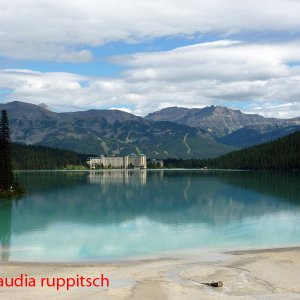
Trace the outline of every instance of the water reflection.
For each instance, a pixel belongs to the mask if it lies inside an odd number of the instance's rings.
[[[19,178],[23,185],[26,182],[30,192],[14,212],[15,218],[15,230],[20,231],[57,221],[70,221],[86,223],[115,223],[142,216],[164,223],[191,223],[200,221],[210,224],[222,223],[250,216],[257,216],[272,212],[287,210],[299,204],[299,175],[285,173],[281,174],[271,173],[240,172],[230,173],[156,172],[148,172],[109,171],[105,172],[76,173],[72,172],[64,173],[47,173],[37,179],[36,173],[23,173]],[[27,226],[21,224],[25,219]]]
[[[151,171],[110,170],[86,172],[26,172],[18,173],[18,181],[25,186],[28,193],[16,206],[13,201],[0,203],[0,216],[1,260],[9,260],[8,248],[12,245],[16,247],[35,247],[33,252],[14,253],[14,259],[39,256],[42,260],[50,254],[46,251],[51,248],[52,243],[57,246],[51,250],[62,260],[67,253],[66,242],[69,238],[69,259],[74,260],[83,258],[98,259],[98,256],[123,255],[130,253],[149,253],[153,250],[177,249],[184,246],[189,247],[212,245],[219,246],[229,242],[234,244],[266,242],[278,244],[283,243],[300,242],[300,229],[298,225],[300,220],[300,179],[299,173],[220,172],[168,171]],[[287,239],[281,239],[275,236],[278,230],[282,231]],[[270,229],[265,232],[270,236],[266,238],[263,233],[264,227]]]
[[[9,256],[10,240],[11,236],[12,216],[12,201],[4,201],[0,206],[0,257],[2,261],[7,261],[9,260]]]
[[[146,184],[147,175],[147,171],[145,170],[134,171],[128,170],[109,170],[104,172],[104,171],[100,172],[94,171],[89,172],[88,176],[89,180],[89,183],[94,184],[103,184],[120,183],[127,184],[132,183],[133,179],[137,184],[142,184],[142,185]]]

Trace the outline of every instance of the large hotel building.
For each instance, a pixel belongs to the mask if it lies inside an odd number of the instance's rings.
[[[128,155],[120,157],[114,156],[106,156],[102,155],[99,157],[92,157],[88,158],[87,163],[87,164],[91,169],[95,169],[97,167],[111,168],[126,169],[131,168],[146,169],[147,167],[147,162],[146,155]]]

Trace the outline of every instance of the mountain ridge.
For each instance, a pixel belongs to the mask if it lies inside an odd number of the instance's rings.
[[[145,119],[149,120],[160,121],[168,121],[172,120],[177,123],[187,125],[193,127],[206,127],[203,123],[204,121],[210,124],[211,120],[217,121],[217,117],[223,116],[224,119],[232,117],[237,117],[236,123],[237,122],[235,130],[248,125],[261,124],[268,124],[272,122],[276,122],[278,124],[291,123],[300,122],[300,118],[283,119],[273,118],[266,118],[260,115],[256,114],[251,114],[243,113],[239,110],[230,109],[226,107],[210,105],[203,108],[195,108],[173,107],[165,108],[161,110],[154,112],[148,114]],[[228,133],[231,133],[230,129]]]
[[[255,114],[245,114],[240,111],[218,106],[208,106],[200,109],[196,108],[170,107],[148,114],[145,118],[119,110],[101,110],[93,109],[84,111],[66,112],[57,113],[50,110],[44,105],[36,105],[19,101],[0,104],[0,110],[6,109],[9,115],[13,141],[29,144],[35,144],[72,150],[83,153],[117,155],[132,153],[144,153],[151,157],[158,158],[176,157],[180,158],[203,158],[214,157],[231,151],[240,148],[270,141],[293,132],[300,130],[300,118],[284,119],[268,118]]]
[[[158,121],[168,121],[172,120],[176,123],[193,127],[197,129],[198,131],[209,135],[219,142],[237,147],[243,147],[252,145],[271,140],[267,138],[263,139],[262,135],[268,133],[270,137],[277,138],[282,136],[285,132],[289,133],[300,129],[300,117],[288,119],[266,118],[257,114],[247,114],[243,113],[239,110],[235,110],[220,106],[215,106],[214,105],[201,108],[194,108],[172,107],[163,109],[149,114],[145,117],[147,120]],[[250,142],[244,139],[245,133],[247,130],[252,132],[253,136],[251,144]],[[244,142],[238,139],[238,135],[243,136]],[[276,130],[279,128],[285,128],[285,130]],[[266,131],[262,133],[261,131]]]
[[[122,155],[130,153],[144,153],[148,156],[156,158],[177,157],[214,157],[234,150],[235,148],[231,146],[224,145],[206,136],[198,134],[197,129],[184,125],[182,125],[167,121],[159,122],[154,122],[134,115],[129,113],[117,110],[95,110],[61,113],[52,112],[42,107],[22,102],[15,102],[0,105],[0,110],[6,109],[8,112],[11,128],[12,141],[28,144],[34,144],[72,150],[83,153],[115,155]]]

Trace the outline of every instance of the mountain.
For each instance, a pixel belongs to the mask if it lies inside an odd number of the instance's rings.
[[[256,114],[245,114],[238,110],[229,109],[225,107],[217,106],[210,106],[199,109],[195,108],[190,109],[179,107],[172,107],[163,109],[159,111],[148,114],[144,119],[155,121],[172,121],[178,124],[190,126],[195,128],[203,134],[209,135],[221,143],[237,147],[241,147],[258,144],[262,142],[270,141],[290,132],[296,131],[300,129],[300,118],[290,119],[265,118]],[[251,139],[248,138],[250,134]]]
[[[0,105],[0,110],[7,109],[10,122],[12,140],[16,142],[28,144],[34,144],[71,150],[83,153],[117,155],[123,155],[133,153],[143,153],[150,157],[159,158],[173,157],[192,158],[196,158],[216,157],[220,155],[231,151],[235,149],[234,147],[221,144],[210,137],[203,135],[195,128],[188,126],[166,121],[162,122],[157,122],[149,120],[118,110],[93,110],[63,113],[56,113],[49,110],[43,105],[39,106],[22,102],[15,101],[10,103]]]
[[[0,104],[0,110],[6,109],[9,116],[13,141],[30,145],[34,144],[71,150],[82,153],[116,155],[121,155],[133,153],[143,153],[150,157],[157,158],[207,158],[216,157],[234,150],[270,141],[293,132],[300,130],[300,118],[288,119],[265,118],[255,114],[245,114],[240,111],[218,106],[211,106],[200,109],[192,108],[170,107],[150,114],[144,118],[120,110],[93,110],[73,112],[57,113],[50,111],[45,104],[37,105],[17,101],[4,104]]]

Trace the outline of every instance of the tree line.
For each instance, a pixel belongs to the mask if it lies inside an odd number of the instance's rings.
[[[13,169],[18,170],[34,170],[65,169],[67,168],[72,169],[72,167],[76,168],[85,166],[88,155],[82,154],[67,150],[63,150],[55,148],[51,148],[43,146],[35,145],[28,145],[16,143],[12,143],[12,163]]]

